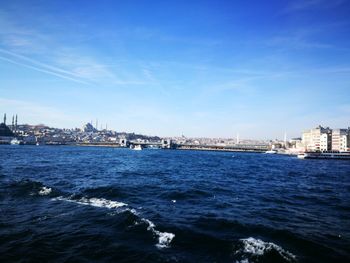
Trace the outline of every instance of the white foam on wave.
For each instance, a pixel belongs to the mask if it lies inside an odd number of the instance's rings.
[[[84,197],[80,199],[76,200],[59,196],[61,197],[52,198],[52,200],[57,201],[57,200],[75,203],[83,205],[88,205],[96,207],[101,207],[111,209],[115,209],[123,207],[128,206],[127,204],[121,202],[113,201],[102,198],[86,198]],[[151,221],[142,217],[141,220],[143,222],[147,224],[147,230],[152,232],[158,238],[158,242],[156,245],[157,248],[168,248],[171,242],[175,236],[173,233],[163,232],[156,230],[156,225]],[[128,211],[137,216],[140,214],[134,209],[132,208],[124,208],[118,212],[123,212]],[[136,221],[135,221],[134,225],[140,224]]]
[[[243,248],[237,251],[236,250],[236,254],[240,253],[244,252],[243,253],[255,256],[261,256],[270,251],[273,250],[277,251],[281,257],[282,257],[289,262],[292,262],[296,260],[296,256],[290,252],[285,250],[281,247],[271,242],[266,242],[260,239],[256,239],[252,237],[247,238],[239,240],[243,243]],[[247,259],[242,259],[245,260]]]
[[[101,207],[111,209],[119,208],[120,207],[127,206],[127,204],[120,202],[109,200],[102,198],[86,198],[84,197],[78,200],[75,200],[63,197],[55,197],[57,198],[53,198],[53,200],[57,200],[70,202],[79,204],[84,205],[89,205],[95,207]]]
[[[143,218],[140,220],[144,222],[148,225],[147,230],[152,232],[152,233],[158,237],[158,242],[156,245],[156,247],[160,249],[169,247],[171,242],[175,236],[175,234],[166,232],[162,232],[155,229],[155,224],[151,221],[147,219]]]
[[[44,187],[46,186],[42,187],[41,188],[38,193],[40,194],[38,195],[42,195],[42,196],[50,194],[52,191],[52,189],[48,187]]]
[[[155,230],[155,232],[158,237],[158,244],[156,244],[157,248],[167,248],[169,247],[171,242],[175,236],[175,234],[166,232],[162,232]]]

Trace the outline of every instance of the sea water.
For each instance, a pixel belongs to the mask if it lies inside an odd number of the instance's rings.
[[[350,262],[350,162],[337,160],[301,160],[290,156],[244,153],[166,150],[153,150],[133,151],[128,149],[88,147],[48,146],[11,146],[1,145],[0,150],[0,262],[209,262]]]

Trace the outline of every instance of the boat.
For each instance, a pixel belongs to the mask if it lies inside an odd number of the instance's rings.
[[[275,154],[278,152],[275,150],[269,150],[264,153],[266,154]]]
[[[138,151],[142,150],[142,146],[138,144],[139,145],[132,145],[129,147],[133,150],[137,150]]]
[[[296,156],[300,159],[341,159],[346,160],[344,159],[350,160],[350,152],[303,152],[305,153],[301,153]]]
[[[12,145],[22,145],[23,143],[23,141],[19,140],[16,138],[15,138],[11,140],[10,143]]]

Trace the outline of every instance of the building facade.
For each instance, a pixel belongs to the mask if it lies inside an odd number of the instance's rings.
[[[334,129],[332,133],[332,150],[335,151],[349,151],[349,129]]]
[[[332,131],[329,127],[325,128],[321,126],[316,127],[316,128],[303,132],[302,137],[302,141],[306,151],[326,151],[330,150],[331,144],[331,137]]]
[[[302,143],[306,151],[318,151],[322,152],[329,151],[339,151],[343,152],[346,151],[350,151],[350,128],[346,129],[335,129],[333,130],[329,128],[325,128],[321,126],[316,127],[316,128],[305,131],[302,135]]]

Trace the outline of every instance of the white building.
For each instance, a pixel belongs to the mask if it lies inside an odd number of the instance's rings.
[[[305,148],[305,150],[310,151],[325,151],[330,150],[331,146],[331,136],[332,130],[329,128],[324,128],[321,126],[316,127],[316,128],[303,132],[302,137],[302,142]]]
[[[326,151],[330,151],[331,149],[331,133],[322,133],[320,136],[320,150],[321,152]]]
[[[349,129],[334,129],[332,133],[332,150],[335,151],[349,151],[350,146]]]

